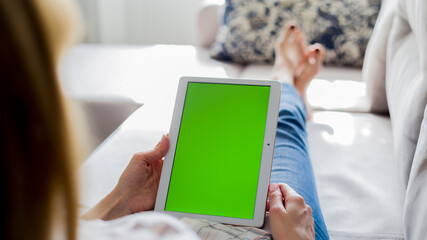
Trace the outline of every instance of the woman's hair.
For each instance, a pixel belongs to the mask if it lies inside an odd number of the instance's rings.
[[[54,228],[66,227],[61,233],[69,239],[75,239],[77,219],[77,199],[74,180],[74,169],[72,165],[76,157],[71,139],[65,105],[57,77],[57,65],[62,49],[71,42],[77,25],[74,23],[75,5],[65,0],[1,0],[0,5],[0,106],[1,116],[0,120],[1,136],[0,157],[1,187],[4,199],[1,205],[3,239],[45,239],[54,238]]]

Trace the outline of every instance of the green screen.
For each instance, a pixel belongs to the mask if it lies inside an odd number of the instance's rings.
[[[270,86],[261,86],[188,82],[186,95],[169,187],[166,201],[165,210],[170,211],[220,216],[253,219],[258,181],[265,130],[270,90]]]

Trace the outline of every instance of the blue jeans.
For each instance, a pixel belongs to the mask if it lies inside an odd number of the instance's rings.
[[[329,239],[329,237],[322,213],[320,208],[314,175],[310,158],[308,151],[307,135],[306,130],[306,116],[307,114],[305,105],[301,97],[295,88],[288,84],[282,84],[282,92],[278,122],[272,169],[270,182],[277,183],[286,183],[305,199],[305,202],[312,208],[315,225],[315,231],[316,239]]]

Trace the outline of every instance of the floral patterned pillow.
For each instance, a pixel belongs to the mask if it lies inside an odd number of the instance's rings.
[[[362,67],[364,53],[379,12],[381,0],[226,0],[223,22],[219,29],[216,40],[211,49],[211,56],[217,59],[226,60],[241,63],[261,62],[272,63],[274,59],[274,48],[275,42],[285,25],[292,22],[296,23],[305,34],[309,43],[319,42],[326,48],[325,64],[330,65]]]

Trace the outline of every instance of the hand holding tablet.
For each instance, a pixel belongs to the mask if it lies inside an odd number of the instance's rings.
[[[263,225],[268,186],[270,175],[276,129],[281,87],[278,81],[267,81],[232,79],[199,78],[183,77],[180,81],[169,137],[170,141],[170,147],[165,158],[154,211],[166,212],[179,217],[188,217],[201,218],[226,223],[259,227]]]

